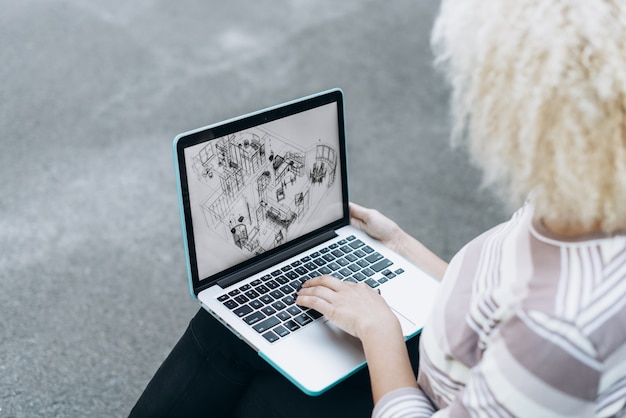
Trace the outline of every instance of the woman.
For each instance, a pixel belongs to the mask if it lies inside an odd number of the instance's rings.
[[[618,416],[626,414],[626,81],[626,6],[621,0],[495,0],[444,0],[433,34],[434,50],[452,85],[453,137],[466,140],[473,159],[483,170],[486,185],[494,186],[504,201],[517,205],[526,200],[511,220],[480,235],[460,251],[448,265],[377,211],[351,204],[352,223],[442,280],[439,298],[420,339],[419,371],[416,379],[412,362],[416,347],[404,344],[399,325],[382,298],[365,285],[342,282],[327,275],[307,281],[298,295],[297,303],[317,310],[361,340],[368,362],[369,382],[364,371],[318,398],[308,398],[274,373],[235,338],[229,346],[213,347],[203,330],[217,328],[207,314],[200,312],[140,399],[135,412],[150,404],[173,416],[185,416],[198,400],[211,395],[211,401],[204,404],[206,416],[221,416],[214,408],[218,403],[233,416],[368,416],[373,405],[373,417],[428,416],[527,416],[531,417]],[[160,392],[177,399],[164,407],[155,403]],[[277,399],[276,386],[291,391]],[[184,387],[173,395],[172,388]]]

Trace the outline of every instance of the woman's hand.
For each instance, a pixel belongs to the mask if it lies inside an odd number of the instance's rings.
[[[402,234],[402,230],[396,223],[379,212],[378,210],[366,208],[354,203],[350,202],[349,206],[350,210],[351,224],[355,227],[363,231],[393,250],[398,252],[399,246],[399,241]]]
[[[374,403],[378,402],[385,394],[403,387],[417,387],[416,378],[412,370],[400,323],[380,294],[364,283],[355,283],[342,281],[331,276],[327,275],[305,281],[298,293],[296,304],[315,309],[348,333],[360,339],[368,365]]]
[[[321,313],[346,332],[364,341],[372,337],[379,331],[395,327],[401,332],[399,322],[385,301],[378,292],[363,283],[355,283],[342,281],[329,275],[325,275],[305,281],[300,291],[298,290],[296,304],[311,308]]]
[[[350,203],[350,208],[351,224],[379,241],[392,250],[400,254],[421,268],[435,278],[441,281],[447,268],[447,263],[427,248],[420,242],[406,233],[393,221],[374,209],[368,209],[354,203]]]

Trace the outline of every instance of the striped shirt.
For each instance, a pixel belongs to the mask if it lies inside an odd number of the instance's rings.
[[[387,394],[376,405],[372,416],[377,418],[422,417],[603,417],[626,416],[626,234],[592,235],[570,240],[557,237],[532,220],[532,207],[528,205],[516,212],[511,220],[484,233],[465,246],[451,261],[441,285],[438,300],[420,339],[419,389],[403,388]]]

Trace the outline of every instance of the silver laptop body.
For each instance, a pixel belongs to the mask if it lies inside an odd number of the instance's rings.
[[[316,312],[299,307],[292,301],[299,282],[322,274],[330,274],[342,280],[360,281],[381,289],[381,293],[399,319],[406,339],[421,331],[431,308],[439,283],[412,264],[349,224],[347,166],[342,90],[334,89],[178,135],[173,143],[190,292],[200,304],[301,390],[310,395],[319,395],[365,366],[365,358],[359,341],[342,331]]]

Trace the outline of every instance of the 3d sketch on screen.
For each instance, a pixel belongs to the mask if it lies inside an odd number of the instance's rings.
[[[202,186],[206,188],[206,199],[202,200],[201,207],[207,226],[231,245],[249,254],[260,254],[299,234],[299,225],[304,224],[307,218],[315,215],[315,206],[324,204],[324,198],[335,181],[338,162],[337,150],[320,139],[308,149],[302,149],[293,142],[260,128],[254,128],[248,131],[226,136],[209,142],[192,157],[193,170]]]

